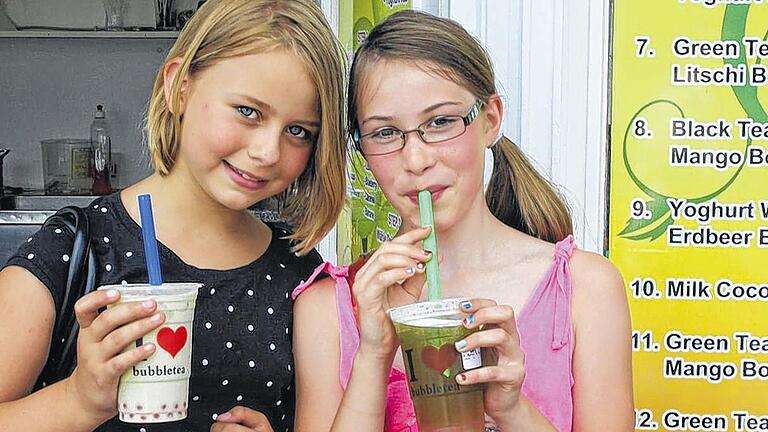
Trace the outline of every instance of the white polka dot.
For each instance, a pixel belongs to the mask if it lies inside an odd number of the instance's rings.
[[[61,234],[62,232],[62,230],[58,228],[57,228],[53,231],[57,234]]]
[[[109,243],[110,241],[110,239],[109,238],[105,236],[103,239],[104,243]]]
[[[267,274],[266,277],[267,280],[269,281],[273,280],[272,279],[271,275]]]
[[[196,395],[197,396],[193,396],[193,401],[197,401],[201,398],[200,397]]]
[[[105,267],[106,271],[111,271],[112,269],[112,265],[110,264],[106,264]]]
[[[282,263],[280,263],[279,266],[284,269],[287,267]]]
[[[292,370],[292,367],[289,363],[287,366],[287,370],[290,371]]]
[[[28,254],[27,258],[31,260],[32,259],[36,256],[32,253],[31,253],[29,254]]]
[[[232,342],[227,341],[225,345],[226,347],[231,349],[233,346]]]
[[[254,295],[254,291],[250,289],[247,291],[247,295],[249,296],[253,296]]]
[[[241,401],[243,400],[243,396],[242,395],[238,395],[236,398],[237,401]]]
[[[289,329],[287,328],[285,328],[285,333],[286,335],[289,334]]]
[[[288,299],[289,297],[289,292],[286,292],[285,294],[285,298]]]
[[[97,204],[92,207],[95,209],[99,208],[98,207],[98,204]]]
[[[266,383],[266,387],[272,387],[273,383],[273,381],[269,381]]]
[[[210,294],[213,295],[214,295],[216,291],[215,288],[211,288],[210,290]]]
[[[70,258],[69,255],[65,254],[62,256],[62,260],[65,262],[68,262]]]
[[[276,406],[280,406],[282,403],[281,399],[280,401],[279,399],[276,403]]]
[[[201,363],[202,363],[203,366],[207,366],[209,363],[210,362],[206,359],[202,359]]]
[[[229,384],[229,381],[226,379],[225,378],[222,382],[222,385],[225,386]]]
[[[268,314],[272,315],[274,313],[274,309],[271,307],[270,306],[267,310]]]
[[[227,309],[230,313],[234,311],[234,307],[231,305],[230,304],[227,308]]]
[[[126,280],[122,280],[121,283],[121,285],[128,285],[128,282]]]
[[[286,416],[284,413],[281,417],[281,420],[285,420]]]
[[[142,427],[142,428],[139,429],[139,432],[146,432],[146,429]]]
[[[125,256],[129,258],[133,256],[133,252],[131,251],[127,251],[129,252],[126,252]]]
[[[303,285],[305,282],[306,281],[302,279],[300,282],[300,285]]]
[[[107,212],[107,208],[105,207],[101,207],[100,211],[103,213],[106,213]]]
[[[218,414],[214,413],[213,415],[212,413],[212,418],[215,422],[216,418],[217,420]]]
[[[212,328],[212,324],[210,322],[206,322],[205,325],[205,326],[207,329],[211,329]]]
[[[254,331],[254,326],[251,324],[250,323],[247,327],[248,331],[250,331],[250,332]]]
[[[294,254],[297,258],[298,257],[300,256],[299,252],[295,252]]]
[[[271,344],[269,346],[270,350],[274,351],[276,349],[276,345],[274,343],[270,343]]]
[[[32,237],[31,237],[27,239],[27,243],[28,243],[32,241]]]
[[[255,366],[255,361],[251,360],[250,362],[249,360],[249,364],[248,362],[249,367],[254,368]]]

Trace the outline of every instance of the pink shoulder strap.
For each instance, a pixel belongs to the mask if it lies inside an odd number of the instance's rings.
[[[339,378],[342,389],[346,389],[351,373],[354,357],[359,347],[359,334],[354,313],[350,287],[346,278],[348,274],[348,267],[335,266],[327,261],[317,267],[309,279],[296,287],[291,295],[294,300],[303,292],[310,287],[318,276],[324,272],[331,276],[335,282],[336,305],[340,331],[340,353]]]
[[[568,343],[571,333],[571,300],[572,292],[570,271],[568,265],[569,260],[576,248],[574,237],[570,235],[555,245],[554,256],[554,268],[547,285],[552,289],[556,289],[555,296],[555,304],[552,346],[553,349],[559,349],[563,347]]]

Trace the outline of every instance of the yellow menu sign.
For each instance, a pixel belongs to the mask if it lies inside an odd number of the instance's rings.
[[[768,431],[768,114],[768,0],[614,0],[613,40],[609,256],[625,276],[633,321],[632,341],[637,430],[684,431]]]

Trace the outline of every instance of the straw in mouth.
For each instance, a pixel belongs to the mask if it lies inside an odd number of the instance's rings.
[[[432,193],[428,190],[421,190],[418,194],[420,219],[421,226],[429,226],[431,229],[429,236],[423,241],[424,249],[432,253],[431,257],[426,263],[426,272],[428,291],[428,298],[430,301],[439,300],[442,296],[440,281],[438,262],[438,250],[432,203]]]

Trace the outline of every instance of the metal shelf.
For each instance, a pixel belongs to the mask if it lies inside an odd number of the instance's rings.
[[[0,38],[51,38],[74,39],[175,39],[179,33],[178,31],[80,31],[58,30],[25,30],[21,31],[0,31]]]

